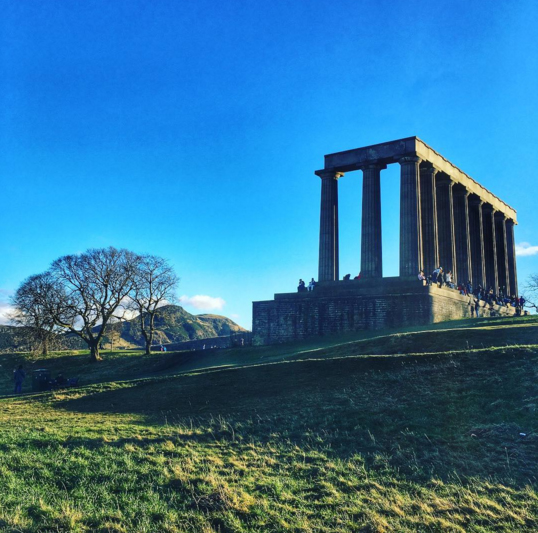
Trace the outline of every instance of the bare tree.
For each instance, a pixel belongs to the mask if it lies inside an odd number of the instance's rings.
[[[11,301],[15,311],[11,316],[11,321],[16,325],[25,327],[25,331],[29,333],[30,340],[34,342],[36,346],[44,356],[48,355],[51,344],[56,335],[57,327],[52,316],[48,311],[47,297],[53,291],[54,285],[54,280],[49,272],[32,276],[25,280],[17,290]]]
[[[524,297],[526,301],[525,302],[525,307],[533,308],[538,312],[538,274],[531,274],[528,279],[526,284]]]
[[[149,356],[155,332],[155,320],[160,306],[175,299],[175,293],[179,280],[172,267],[165,259],[151,255],[143,255],[138,262],[133,289],[130,294],[131,302],[130,308],[138,313],[139,326],[145,341],[145,351]]]
[[[141,256],[127,250],[110,247],[105,249],[93,249],[81,254],[64,256],[54,261],[49,272],[55,283],[55,290],[47,297],[48,312],[57,326],[78,335],[89,346],[91,361],[100,361],[99,347],[108,324],[114,319],[123,320],[125,316],[127,299],[134,286],[137,266]]]

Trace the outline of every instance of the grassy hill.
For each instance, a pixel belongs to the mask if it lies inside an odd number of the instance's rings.
[[[83,376],[83,388],[0,399],[0,526],[11,531],[65,530],[74,531],[499,531],[535,531],[538,527],[538,443],[536,410],[538,403],[538,320],[533,317],[453,322],[405,331],[372,332],[280,346],[163,354],[147,357],[130,353],[106,354],[103,364],[88,365],[86,353],[58,354],[45,362],[53,371]],[[3,370],[19,363],[21,355],[0,356]],[[25,362],[27,370],[44,361]],[[8,374],[1,393],[8,394]]]

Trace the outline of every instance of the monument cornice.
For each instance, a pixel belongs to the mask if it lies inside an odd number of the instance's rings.
[[[449,176],[451,180],[464,186],[470,193],[475,194],[484,201],[505,214],[508,219],[512,219],[517,225],[517,214],[515,210],[445,158],[417,137],[415,136],[326,155],[325,156],[325,170],[332,170],[338,172],[346,172],[355,170],[359,167],[372,163],[391,164],[405,156],[418,157],[424,162],[428,162],[439,171]]]

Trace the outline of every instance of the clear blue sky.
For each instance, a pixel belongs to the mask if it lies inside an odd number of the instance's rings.
[[[297,279],[317,276],[320,182],[313,172],[323,166],[323,154],[416,135],[515,208],[519,218],[515,241],[530,244],[529,255],[518,257],[520,287],[531,272],[538,272],[538,237],[536,229],[538,148],[538,4],[537,0],[503,1],[270,1],[84,1],[0,0],[0,312],[8,297],[27,276],[43,271],[58,256],[111,245],[168,257],[181,279],[179,295],[222,298],[226,305],[212,311],[229,316],[245,327],[251,328],[251,302],[296,289]],[[361,172],[354,172],[340,179],[341,274],[359,272]],[[382,175],[384,258],[384,275],[398,274],[398,170],[393,164]],[[204,312],[198,299],[190,301],[189,312]]]

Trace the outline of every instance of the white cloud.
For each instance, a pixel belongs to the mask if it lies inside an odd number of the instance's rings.
[[[9,297],[13,292],[5,289],[0,289],[0,325],[7,325],[11,323],[9,318],[10,314],[14,311],[13,307],[9,304]]]
[[[184,295],[179,298],[181,304],[192,307],[196,309],[209,310],[219,310],[223,308],[226,303],[225,300],[219,297],[213,297],[206,295],[196,295],[191,297],[186,295]]]
[[[530,243],[526,242],[521,242],[515,246],[517,256],[529,256],[538,255],[538,246],[531,246]]]

